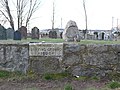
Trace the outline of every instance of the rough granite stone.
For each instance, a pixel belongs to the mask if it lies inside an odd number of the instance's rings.
[[[79,41],[78,42],[80,41],[80,37],[79,32],[77,25],[75,21],[70,20],[67,24],[64,31],[63,32],[63,39],[68,42],[73,41],[71,42],[75,41]]]
[[[20,45],[14,44],[3,44],[5,45],[1,44],[0,45],[0,56],[1,54],[0,61],[0,68],[1,70],[16,71],[20,71],[24,73],[26,73],[26,72],[28,68],[28,61],[29,57],[28,52],[28,44],[20,44],[22,45],[18,44]]]
[[[62,69],[60,66],[59,58],[57,57],[30,57],[30,62],[31,60],[30,67],[30,71],[31,69],[34,73],[35,72],[39,74],[52,73],[59,73],[63,70]]]
[[[84,76],[93,76],[91,75],[100,76],[105,76],[112,71],[120,72],[120,67],[119,69],[120,63],[120,49],[119,45],[86,45],[76,44],[75,46],[75,42],[74,44],[65,44],[64,47],[63,51],[64,53],[63,61],[62,61],[65,66],[70,68],[65,68],[69,70],[75,77],[75,75]]]

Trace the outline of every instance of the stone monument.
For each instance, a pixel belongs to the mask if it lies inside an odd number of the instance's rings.
[[[79,42],[80,41],[80,37],[79,32],[77,25],[75,21],[70,20],[67,24],[65,28],[65,30],[64,30],[62,35],[64,40],[68,42],[72,42],[75,41]]]

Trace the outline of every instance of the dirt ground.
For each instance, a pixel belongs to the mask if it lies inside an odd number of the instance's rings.
[[[107,82],[108,81],[88,81],[72,80],[65,79],[63,80],[45,80],[37,79],[35,80],[30,80],[14,81],[15,80],[11,81],[0,81],[0,90],[64,90],[64,87],[69,84],[70,85],[72,86],[73,90],[104,90],[100,88],[104,88]],[[103,89],[106,90],[110,90],[108,89]],[[93,88],[95,89],[92,89]]]

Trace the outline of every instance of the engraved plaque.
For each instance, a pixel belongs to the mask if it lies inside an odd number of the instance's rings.
[[[32,56],[63,56],[63,43],[30,43],[29,46],[29,55]]]

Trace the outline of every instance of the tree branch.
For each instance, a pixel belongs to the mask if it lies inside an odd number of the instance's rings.
[[[8,18],[2,10],[0,10],[0,11],[5,18],[10,22],[9,18]]]

